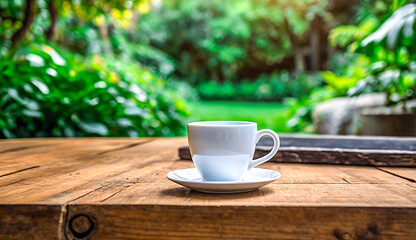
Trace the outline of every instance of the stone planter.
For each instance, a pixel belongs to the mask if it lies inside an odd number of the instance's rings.
[[[355,135],[359,133],[359,127],[358,122],[360,122],[362,109],[367,108],[379,107],[386,104],[386,99],[384,94],[374,93],[369,94],[365,94],[357,97],[349,98],[350,97],[335,98],[318,104],[313,111],[313,120],[318,134],[328,134],[332,135],[347,134],[353,134]]]
[[[415,109],[412,109],[412,111],[404,111],[400,108],[376,107],[378,108],[368,108],[364,109],[361,113],[361,118],[362,124],[360,133],[363,135],[372,135],[395,136],[416,136],[416,118]]]

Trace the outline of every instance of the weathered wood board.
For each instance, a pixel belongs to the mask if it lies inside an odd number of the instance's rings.
[[[416,167],[416,138],[378,137],[362,137],[340,136],[333,136],[323,135],[324,136],[311,135],[283,135],[281,137],[281,146],[278,153],[269,161],[275,162],[288,163],[309,163],[332,164],[360,165]],[[262,138],[257,145],[255,154],[255,158],[265,155],[269,152],[273,143],[271,139],[266,138]],[[187,160],[191,160],[189,147],[185,146],[181,146],[178,150],[180,159]]]
[[[185,138],[125,139],[92,139],[81,139],[0,140],[0,165],[2,172],[0,179],[0,239],[390,239],[416,239],[416,168],[281,163],[269,162],[259,166],[282,172],[281,179],[256,191],[236,194],[205,194],[192,191],[169,181],[165,176],[168,171],[193,167],[193,162],[178,160],[177,149],[187,143]]]

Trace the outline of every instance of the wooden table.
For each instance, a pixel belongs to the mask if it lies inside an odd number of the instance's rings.
[[[29,139],[0,141],[0,239],[409,239],[416,240],[416,168],[407,168],[275,163],[265,163],[261,167],[277,170],[283,174],[281,179],[254,192],[235,194],[207,194],[191,191],[168,180],[165,176],[169,170],[193,167],[192,161],[178,160],[178,147],[187,145],[186,138],[133,139],[121,138],[81,139]]]

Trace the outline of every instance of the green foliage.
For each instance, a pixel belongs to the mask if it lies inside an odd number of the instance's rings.
[[[401,47],[405,47],[409,49],[410,52],[415,52],[416,32],[415,26],[416,20],[416,4],[408,4],[394,11],[392,15],[373,33],[365,38],[361,43],[360,46],[370,51],[374,51],[374,48],[377,47],[382,46],[390,50],[396,50]],[[370,54],[376,54],[371,52],[370,52]]]
[[[348,90],[355,85],[358,81],[358,79],[356,79],[344,76],[339,76],[334,73],[330,71],[324,71],[326,72],[321,72],[321,74],[323,78],[334,93],[339,96],[344,96],[346,95]]]
[[[386,19],[382,25],[360,42],[360,51],[366,54],[370,59],[372,64],[370,65],[367,76],[349,91],[351,95],[357,95],[364,92],[373,91],[383,92],[387,94],[388,104],[394,104],[401,101],[405,101],[416,96],[416,86],[415,69],[411,67],[416,63],[416,4],[408,4],[396,10]],[[393,8],[397,7],[397,3]]]
[[[235,0],[225,1],[215,0],[211,1],[199,0],[192,1],[182,0],[165,1],[163,5],[158,11],[152,11],[141,16],[137,28],[137,34],[139,38],[131,38],[152,51],[157,49],[167,54],[155,61],[149,57],[142,55],[138,60],[144,64],[150,62],[157,69],[161,69],[157,65],[165,65],[168,59],[173,59],[176,64],[176,68],[173,74],[178,78],[185,79],[194,84],[209,81],[223,82],[228,81],[235,82],[245,78],[247,69],[260,69],[280,63],[282,59],[293,54],[289,38],[284,26],[284,19],[288,21],[289,27],[300,37],[307,32],[310,23],[316,15],[322,16],[327,22],[333,22],[332,15],[325,10],[328,1],[298,0],[271,1],[265,0]],[[253,78],[261,73],[254,74]]]
[[[327,71],[321,72],[321,75],[327,84],[327,88],[334,93],[335,96],[340,97],[347,96],[349,90],[357,84],[361,79],[365,78],[367,73],[370,66],[369,58],[363,55],[354,53],[337,53],[332,58],[332,71]]]
[[[356,49],[358,44],[351,44],[355,42],[361,40],[371,32],[377,27],[379,23],[379,18],[369,16],[356,26],[354,25],[344,25],[338,26],[330,31],[329,38],[330,44],[333,46],[347,47],[345,46],[351,45],[350,50]]]
[[[412,66],[416,65],[416,4],[410,4],[404,5],[407,1],[395,0],[389,3],[377,1],[373,4],[376,8],[367,6],[371,1],[365,1],[359,12],[362,15],[357,18],[360,22],[357,26],[352,25],[348,26],[340,26],[331,31],[330,38],[330,42],[334,45],[344,47],[348,46],[348,50],[354,52],[356,57],[348,62],[347,67],[337,68],[336,64],[332,71],[322,73],[324,78],[329,84],[332,90],[339,96],[347,95],[354,96],[368,92],[384,92],[387,96],[389,106],[416,96],[415,77],[415,70]]]
[[[43,44],[33,44],[20,49],[13,60],[0,59],[0,73],[0,137],[40,137],[63,136],[71,137],[78,136],[170,136],[183,134],[185,118],[187,115],[183,101],[173,92],[166,88],[163,80],[152,75],[149,71],[134,63],[122,62],[116,59],[91,56],[85,59],[78,55],[67,53],[62,55],[49,45]]]
[[[361,0],[357,12],[356,25],[340,26],[331,31],[329,41],[332,46],[347,49],[346,53],[336,55],[331,59],[332,70],[319,75],[291,74],[281,70],[293,54],[296,37],[303,49],[312,22],[317,19],[331,26],[337,25],[337,20],[328,11],[328,1],[304,0],[232,0],[228,1],[182,0],[165,1],[159,6],[156,1],[139,0],[127,1],[93,1],[55,0],[58,20],[55,36],[47,36],[55,22],[47,0],[38,0],[32,12],[34,20],[24,37],[15,42],[12,37],[25,23],[25,1],[0,1],[0,99],[0,137],[65,136],[168,136],[182,134],[186,115],[184,98],[195,102],[199,95],[204,99],[262,101],[284,101],[288,96],[291,107],[287,115],[277,121],[287,122],[286,130],[311,131],[311,108],[318,102],[336,96],[354,95],[370,91],[387,92],[390,100],[396,102],[415,96],[416,55],[415,50],[415,6],[403,0]]]
[[[300,99],[291,99],[286,102],[290,107],[288,111],[286,112],[286,116],[283,118],[285,123],[286,131],[295,132],[301,132],[314,133],[315,129],[312,118],[312,113],[314,108],[317,104],[335,97],[333,91],[327,87],[314,88],[309,95],[304,97]]]
[[[201,98],[207,100],[232,100],[255,101],[277,101],[281,102],[284,98],[288,97],[301,98],[309,94],[312,89],[316,87],[321,86],[322,82],[321,78],[318,76],[303,74],[294,74],[292,75],[286,72],[282,72],[277,74],[267,75],[262,75],[254,81],[250,81],[246,80],[239,83],[232,83],[228,81],[221,84],[218,84],[213,81],[202,83],[198,86],[198,91]]]

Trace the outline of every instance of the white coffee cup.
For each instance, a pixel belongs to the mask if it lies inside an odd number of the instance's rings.
[[[201,122],[188,123],[188,140],[192,157],[194,164],[205,181],[241,181],[246,171],[254,167],[271,159],[277,152],[280,145],[279,137],[274,131],[267,129],[257,131],[257,124],[253,122],[233,121],[205,121]],[[266,135],[270,136],[274,140],[274,145],[271,151],[266,155],[257,159],[253,159],[256,144],[261,137]]]

